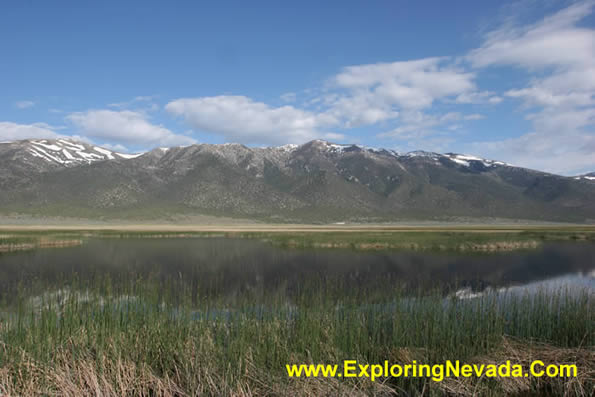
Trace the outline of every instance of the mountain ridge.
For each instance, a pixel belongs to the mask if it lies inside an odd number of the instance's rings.
[[[151,217],[181,214],[198,214],[255,218],[279,222],[385,221],[403,219],[453,219],[459,217],[488,217],[583,222],[595,222],[595,185],[588,179],[576,179],[513,166],[502,162],[463,154],[416,151],[405,153],[356,145],[342,145],[316,139],[305,144],[271,147],[249,147],[239,144],[198,144],[182,147],[160,148],[134,155],[123,154],[97,146],[69,140],[35,139],[0,144],[0,211],[54,215],[75,214],[87,217]]]
[[[294,144],[288,144],[277,146],[251,147],[238,143],[209,144],[205,143],[199,143],[191,145],[166,147],[157,147],[144,152],[134,153],[123,153],[107,149],[95,144],[91,144],[75,139],[57,138],[59,139],[29,139],[0,142],[0,144],[29,144],[28,152],[33,156],[67,165],[74,162],[86,163],[111,159],[110,156],[125,159],[135,158],[156,151],[166,152],[171,149],[187,148],[192,146],[229,147],[242,147],[248,149],[262,149],[277,150],[285,152],[292,151],[304,145],[315,143],[326,146],[330,151],[357,150],[368,151],[376,153],[386,153],[396,156],[424,156],[431,157],[444,156],[449,157],[456,162],[456,158],[470,160],[481,161],[503,165],[511,165],[503,162],[486,159],[471,155],[458,153],[442,153],[419,150],[407,152],[398,152],[390,149],[371,147],[355,144],[339,144],[319,139],[308,142],[302,145]],[[61,156],[64,151],[77,154],[82,150],[83,156],[78,158],[70,158],[68,153],[65,159]]]

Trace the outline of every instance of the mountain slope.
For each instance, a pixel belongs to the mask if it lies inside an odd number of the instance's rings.
[[[266,148],[250,148],[237,144],[212,145],[206,144],[155,150],[136,156],[124,155],[78,142],[45,140],[0,144],[0,209],[4,212],[24,212],[46,215],[70,215],[96,217],[157,217],[175,214],[207,214],[261,218],[265,220],[323,222],[350,220],[371,221],[388,221],[402,219],[454,219],[462,217],[489,217],[565,221],[595,221],[595,185],[588,179],[574,179],[511,166],[504,163],[453,153],[441,154],[421,151],[401,154],[388,150],[367,148],[354,145],[339,145],[317,140],[305,144]]]

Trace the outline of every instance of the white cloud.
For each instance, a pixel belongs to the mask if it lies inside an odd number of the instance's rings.
[[[418,60],[353,66],[345,67],[332,81],[335,86],[348,90],[348,97],[353,98],[354,102],[380,107],[382,111],[404,109],[418,110],[430,107],[435,101],[446,98],[475,92],[474,74],[457,68],[451,58],[426,58]],[[362,96],[367,97],[365,101],[358,99]]]
[[[510,90],[505,95],[525,99],[528,105],[551,106],[579,106],[592,105],[595,91],[595,30],[577,26],[578,22],[592,12],[594,2],[590,1],[575,4],[549,17],[538,23],[521,28],[502,28],[489,33],[484,44],[469,54],[468,59],[477,67],[504,65],[518,66],[526,69],[536,76],[527,87]]]
[[[455,103],[460,104],[486,104],[484,103],[493,104],[497,104],[501,102],[502,98],[489,91],[482,91],[480,92],[466,92],[459,95],[455,98]]]
[[[336,94],[327,95],[324,99],[324,103],[331,108],[327,110],[327,113],[340,122],[347,128],[351,128],[366,125],[372,125],[380,122],[397,118],[399,114],[398,110],[393,106],[372,93],[367,91],[363,91],[344,96]]]
[[[243,143],[269,143],[273,144],[292,143],[300,143],[316,138],[337,139],[340,135],[323,132],[323,128],[338,124],[332,115],[321,113],[317,114],[290,106],[284,106],[275,108],[243,96],[217,96],[215,97],[187,98],[174,100],[166,105],[166,110],[171,114],[182,117],[192,128],[221,135],[231,141]]]
[[[509,90],[505,94],[506,96],[524,99],[527,105],[531,106],[558,107],[566,107],[587,106],[595,104],[593,97],[593,92],[585,91],[582,92],[578,91],[566,90],[557,92],[546,87],[543,81],[542,82],[525,88]]]
[[[103,110],[88,110],[90,111],[73,113],[65,117],[72,123],[79,128],[82,134],[91,138],[96,138],[108,140],[117,143],[140,145],[154,145],[171,146],[192,144],[196,142],[194,139],[188,136],[177,134],[162,126],[150,123],[144,113],[126,110],[121,111]]]
[[[32,107],[35,105],[35,102],[28,100],[22,100],[24,101],[19,101],[15,103],[15,106],[19,109],[24,109]]]
[[[469,54],[468,58],[475,67],[484,67],[506,65],[523,68],[533,76],[526,86],[509,90],[503,95],[522,100],[525,110],[531,109],[526,118],[532,122],[533,131],[519,137],[485,143],[477,143],[477,147],[491,152],[493,156],[522,165],[557,172],[571,173],[575,170],[595,168],[595,130],[595,33],[595,29],[579,26],[579,22],[592,13],[594,1],[587,1],[574,4],[532,25],[521,27],[506,26],[488,33],[484,44]]]
[[[24,124],[19,124],[11,122],[0,122],[0,141],[9,141],[26,139],[37,138],[55,138],[60,136],[54,132],[54,128],[44,123]]]
[[[419,143],[423,143],[420,138],[429,139],[430,136],[443,133],[447,128],[437,131],[435,127],[442,126],[454,120],[449,120],[455,113],[458,120],[472,120],[456,112],[437,114],[434,106],[441,103],[449,104],[490,103],[491,98],[498,98],[491,92],[479,92],[475,84],[475,74],[458,67],[455,59],[450,57],[439,57],[407,61],[351,66],[345,68],[338,74],[332,78],[329,85],[331,92],[325,96],[324,102],[328,107],[327,113],[341,121],[343,126],[348,128],[396,121],[397,127],[390,131],[380,134],[378,137],[396,139],[417,139]],[[450,131],[460,128],[460,126],[448,125]],[[432,109],[431,114],[423,113]]]
[[[553,66],[573,66],[584,62],[591,63],[593,50],[595,43],[592,30],[575,26],[579,21],[591,13],[593,2],[589,1],[575,4],[535,24],[526,27],[512,28],[508,26],[495,30],[487,34],[485,43],[479,48],[471,52],[468,58],[476,67],[483,67],[493,65],[516,65],[529,68],[540,68],[546,65]]]

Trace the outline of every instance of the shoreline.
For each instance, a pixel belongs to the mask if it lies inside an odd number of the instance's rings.
[[[108,224],[0,224],[0,231],[5,232],[16,231],[98,231],[170,232],[432,232],[511,233],[527,231],[576,231],[595,232],[595,225],[567,224],[527,224],[523,225],[513,224],[488,225],[484,224],[438,224],[434,225],[412,224],[356,224],[340,225],[332,224],[322,225],[300,224],[237,224],[233,225],[225,224],[177,224],[158,223],[150,224],[128,223],[112,223]]]

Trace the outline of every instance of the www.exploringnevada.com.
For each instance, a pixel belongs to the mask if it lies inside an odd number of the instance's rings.
[[[379,378],[395,377],[393,378],[429,378],[434,381],[439,382],[451,377],[486,377],[490,378],[527,377],[577,377],[577,366],[568,364],[547,364],[540,360],[533,360],[527,368],[520,364],[514,364],[509,360],[500,364],[462,364],[459,360],[453,361],[449,360],[439,364],[421,364],[414,360],[409,364],[390,364],[387,360],[380,364],[360,364],[355,360],[345,360],[342,365],[334,364],[286,364],[287,376],[298,378],[302,377],[311,378],[315,377],[338,378],[368,378],[373,381]]]

